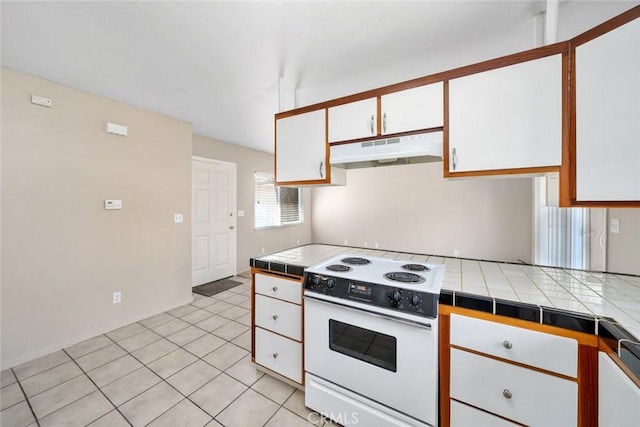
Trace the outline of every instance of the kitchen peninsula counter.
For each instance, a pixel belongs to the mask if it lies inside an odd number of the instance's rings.
[[[640,345],[628,344],[627,340],[640,343],[640,276],[592,272],[578,270],[456,258],[354,247],[319,244],[309,244],[250,259],[251,266],[273,272],[302,276],[306,268],[334,256],[345,253],[362,256],[374,256],[401,260],[445,264],[446,268],[439,304],[456,306],[599,335],[616,343],[624,343],[620,353],[630,353],[629,367],[639,363],[635,370],[640,376]]]

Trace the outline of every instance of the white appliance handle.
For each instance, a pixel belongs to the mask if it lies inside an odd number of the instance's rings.
[[[354,308],[337,302],[329,301],[311,296],[309,295],[305,295],[304,298],[319,302],[319,303],[336,306],[340,308],[345,310],[363,313],[376,317],[391,321],[403,323],[411,326],[416,327],[423,329],[429,330],[433,329],[430,323],[421,323],[385,314],[382,314],[362,308]]]

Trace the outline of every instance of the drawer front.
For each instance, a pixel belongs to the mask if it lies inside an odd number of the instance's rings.
[[[298,304],[302,304],[302,287],[300,281],[291,280],[257,273],[259,274],[255,274],[255,292],[264,295]]]
[[[575,426],[577,422],[578,404],[577,383],[572,381],[536,371],[456,349],[451,349],[451,365],[450,394],[452,398],[526,425],[539,426]]]
[[[516,427],[520,425],[511,422],[504,419],[472,407],[453,400],[451,400],[450,407],[450,427],[467,427],[471,426],[494,427]]]
[[[577,377],[577,359],[578,345],[577,340],[525,329],[460,315],[451,314],[450,339],[451,344],[553,372],[572,377]]]
[[[302,383],[302,344],[262,329],[257,327],[255,329],[255,362],[276,372],[298,383]]]
[[[302,340],[302,306],[261,295],[255,295],[255,324],[261,327],[286,336],[298,341]]]

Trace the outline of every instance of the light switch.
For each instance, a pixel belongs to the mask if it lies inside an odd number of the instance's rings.
[[[244,217],[245,215],[245,211],[243,210],[238,210],[237,215],[237,217]]]
[[[183,214],[175,214],[174,217],[174,223],[183,223]]]
[[[619,234],[620,230],[620,220],[618,219],[611,219],[610,230],[611,233],[614,234]]]
[[[105,209],[108,210],[117,210],[122,209],[122,200],[105,200]]]

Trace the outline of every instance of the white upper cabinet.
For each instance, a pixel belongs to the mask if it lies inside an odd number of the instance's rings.
[[[562,160],[562,54],[557,54],[449,80],[449,173],[559,166]]]
[[[377,135],[377,98],[370,98],[329,108],[328,113],[329,143],[371,137]]]
[[[438,127],[442,127],[444,122],[443,82],[418,87],[388,94],[381,97],[381,133],[384,135]]]
[[[576,169],[576,201],[640,201],[640,19],[636,19],[577,46],[575,50],[575,63]]]
[[[328,147],[326,141],[326,111],[322,109],[276,120],[276,183],[308,183],[313,184],[332,183],[329,168],[326,161]]]
[[[613,361],[605,352],[599,352],[598,377],[598,386],[599,406],[598,410],[599,426],[604,427],[614,427],[637,426],[640,421],[640,389]]]

